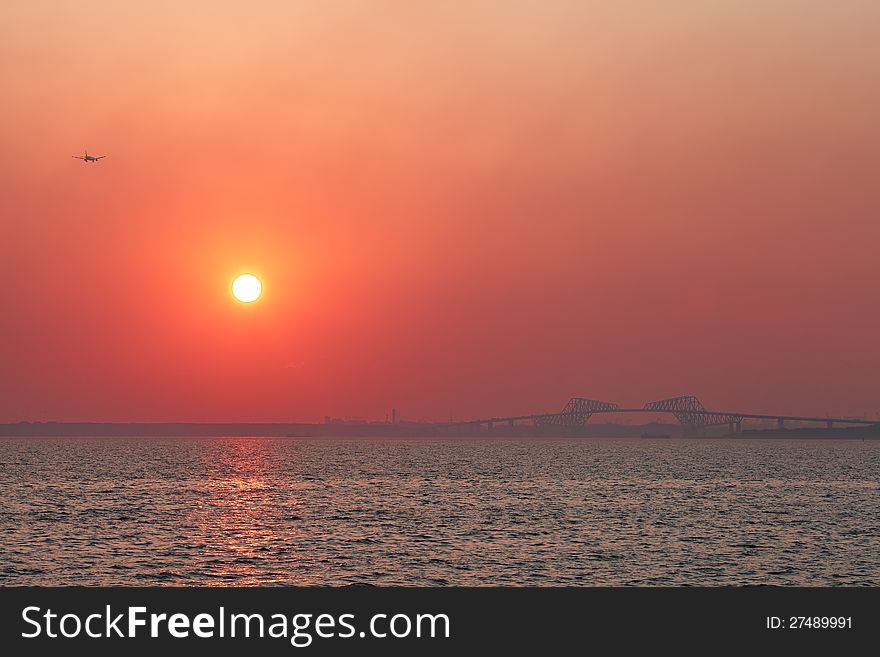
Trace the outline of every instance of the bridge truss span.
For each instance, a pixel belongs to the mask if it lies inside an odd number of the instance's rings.
[[[548,414],[536,418],[536,424],[542,424],[560,426],[579,427],[585,425],[595,412],[614,412],[619,408],[619,404],[579,397],[572,397],[561,412],[557,414]]]
[[[739,427],[743,419],[743,415],[732,413],[709,411],[694,395],[684,395],[676,397],[645,403],[644,410],[671,413],[685,429],[696,430],[701,430],[707,427],[727,425]]]

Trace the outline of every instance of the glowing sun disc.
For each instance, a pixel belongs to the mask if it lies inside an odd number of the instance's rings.
[[[255,276],[251,274],[241,274],[234,279],[232,286],[232,292],[235,298],[244,303],[250,303],[257,300],[261,296],[262,290],[262,285],[259,279]]]

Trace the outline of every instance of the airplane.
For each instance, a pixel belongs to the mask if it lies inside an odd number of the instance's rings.
[[[96,162],[101,159],[105,158],[107,156],[95,156],[89,155],[86,150],[84,156],[79,156],[75,155],[71,156],[76,159],[79,159],[87,163],[92,162]]]

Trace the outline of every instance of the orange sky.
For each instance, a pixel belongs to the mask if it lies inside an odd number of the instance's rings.
[[[2,313],[0,317],[0,420],[310,420],[333,416],[383,417],[393,405],[412,420],[555,410],[574,394],[633,404],[683,393],[697,393],[709,407],[749,411],[880,415],[880,183],[880,4],[872,0],[783,0],[368,2],[57,2],[6,0],[0,6],[0,164]],[[266,292],[260,302],[245,307],[229,297],[230,278],[242,270],[262,275]],[[70,159],[85,148],[110,156],[96,166]]]

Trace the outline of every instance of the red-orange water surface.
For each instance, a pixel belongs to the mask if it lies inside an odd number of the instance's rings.
[[[735,584],[826,585],[880,585],[880,441],[752,440],[615,440],[225,439],[7,439],[0,441],[0,533],[0,585],[241,585],[370,583],[380,585],[718,585]]]

